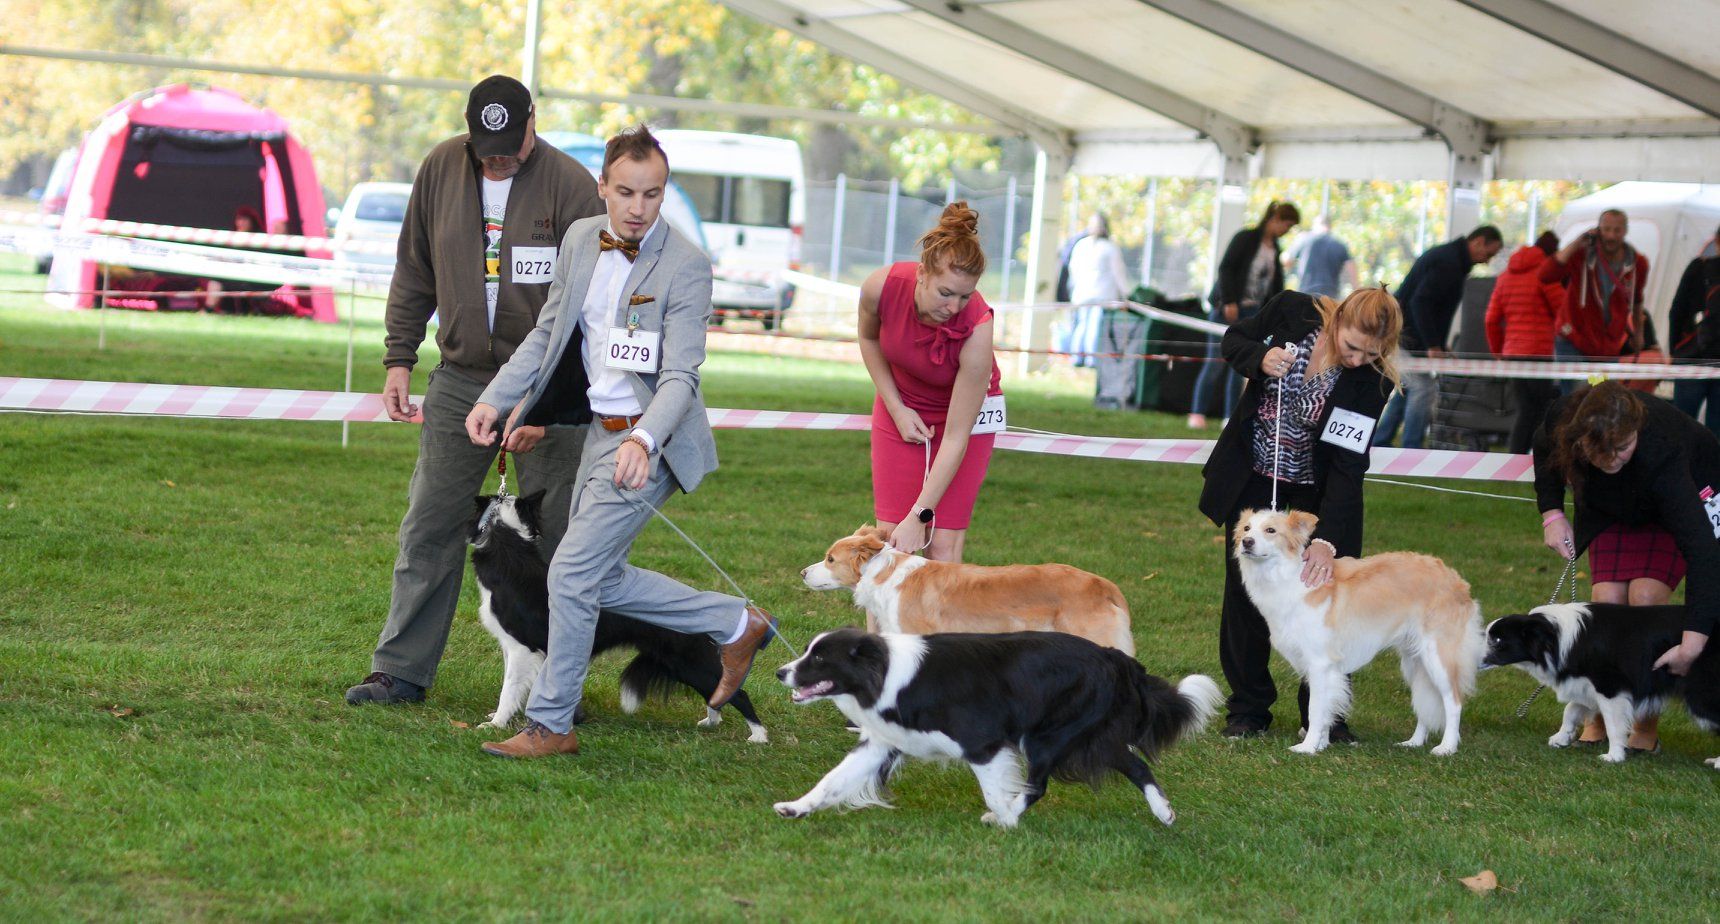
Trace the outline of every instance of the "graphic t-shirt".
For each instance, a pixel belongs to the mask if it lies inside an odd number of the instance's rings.
[[[482,181],[483,215],[485,242],[485,284],[488,326],[493,332],[501,272],[501,240],[503,234],[508,196],[513,179],[495,180],[484,177]]]

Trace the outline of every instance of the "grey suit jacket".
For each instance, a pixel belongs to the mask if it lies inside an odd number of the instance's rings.
[[[711,312],[712,270],[707,255],[661,219],[647,235],[620,293],[614,315],[614,326],[625,327],[630,313],[637,312],[641,329],[661,332],[661,364],[658,373],[627,373],[644,413],[638,426],[654,438],[663,460],[683,491],[690,492],[717,466],[716,448],[699,387],[699,369],[705,358],[706,332]],[[546,301],[534,327],[478,400],[497,408],[504,420],[517,405],[523,417],[541,397],[579,322],[599,253],[598,232],[608,227],[606,214],[574,222],[563,239]],[[651,300],[630,306],[635,296]]]

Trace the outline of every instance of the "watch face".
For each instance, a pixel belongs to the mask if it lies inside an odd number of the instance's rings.
[[[917,515],[920,522],[924,524],[930,524],[934,517],[934,511],[929,508],[923,508]]]

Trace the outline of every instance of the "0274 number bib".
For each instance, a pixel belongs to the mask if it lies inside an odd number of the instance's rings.
[[[1000,433],[1007,429],[1007,419],[1005,399],[1003,395],[992,395],[985,398],[971,433],[973,435],[979,435]]]
[[[619,327],[610,329],[605,358],[605,367],[640,372],[656,373],[660,366],[660,332]]]
[[[552,281],[554,264],[556,257],[556,247],[513,247],[511,251],[510,265],[511,279],[514,283],[535,284],[546,284]]]
[[[1354,452],[1363,453],[1368,450],[1375,425],[1377,420],[1342,408],[1334,408],[1326,426],[1321,434],[1321,440]]]

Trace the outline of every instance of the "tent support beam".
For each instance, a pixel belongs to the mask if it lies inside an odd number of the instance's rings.
[[[1545,0],[1457,0],[1464,5],[1586,59],[1606,69],[1670,97],[1708,115],[1720,118],[1720,79]],[[1627,8],[1620,12],[1631,16],[1639,11]]]
[[[1068,76],[1164,116],[1210,137],[1226,157],[1244,157],[1258,146],[1256,129],[1235,119],[1120,68],[1093,57],[977,5],[956,0],[904,0],[908,6],[1062,72]]]

